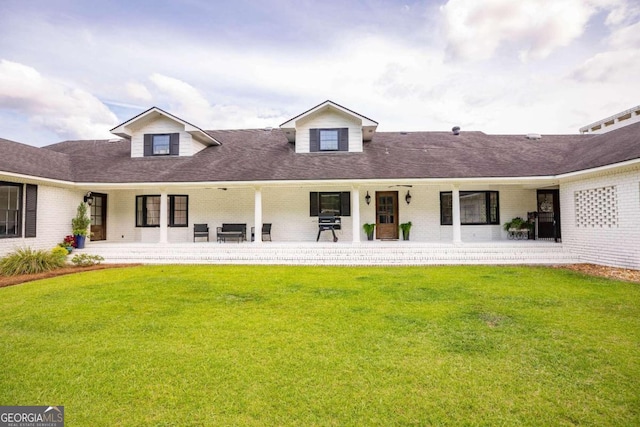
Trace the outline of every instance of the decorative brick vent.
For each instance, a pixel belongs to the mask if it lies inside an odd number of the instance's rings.
[[[617,194],[616,186],[610,186],[598,188],[578,191],[574,193],[575,197],[576,227],[606,228],[618,227]]]

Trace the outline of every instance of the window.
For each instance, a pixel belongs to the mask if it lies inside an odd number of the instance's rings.
[[[348,128],[336,128],[332,129],[310,129],[310,144],[309,148],[310,152],[320,152],[325,151],[329,152],[334,151],[348,151],[349,149],[348,145],[349,135]]]
[[[160,227],[160,195],[136,196],[136,227]],[[168,195],[168,216],[168,227],[188,227],[188,196],[184,195]]]
[[[341,216],[350,216],[350,192],[310,192],[310,216],[328,215]]]
[[[169,211],[168,215],[170,227],[188,227],[188,196],[184,195],[170,195],[169,198]]]
[[[494,191],[476,191],[474,192],[460,192],[460,219],[462,225],[470,225],[499,224],[499,201],[498,192]],[[440,192],[441,225],[452,225],[453,221],[452,198],[452,192]]]
[[[164,135],[152,135],[152,149],[153,155],[170,155],[170,135],[166,134]]]
[[[160,195],[151,195],[147,196],[136,196],[136,227],[158,227],[160,224]]]
[[[22,189],[22,185],[13,183],[0,182],[0,238],[21,237],[21,220],[22,214],[21,209]]]
[[[179,155],[179,133],[172,133],[168,134],[144,134],[144,156],[160,156]]]
[[[320,151],[338,151],[338,129],[321,129],[319,135],[320,139],[320,143],[319,147]]]

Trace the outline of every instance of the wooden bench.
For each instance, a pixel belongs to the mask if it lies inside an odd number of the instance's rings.
[[[226,242],[227,239],[235,239],[239,242],[246,241],[246,224],[232,223],[223,223],[221,227],[217,227],[217,242]]]

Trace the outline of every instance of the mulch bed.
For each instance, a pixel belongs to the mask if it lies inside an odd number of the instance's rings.
[[[589,275],[602,277],[619,280],[640,283],[640,270],[628,269],[603,266],[592,264],[571,264],[569,265],[558,265],[553,267],[564,269],[568,269]]]
[[[14,276],[0,276],[0,288],[27,282],[37,280],[88,271],[136,266],[142,264],[101,264],[97,265],[84,267],[67,267],[52,271],[38,274]],[[602,266],[591,264],[571,264],[569,265],[560,265],[554,266],[554,268],[567,269],[579,272],[584,274],[632,282],[640,283],[640,270],[635,270]]]
[[[12,276],[0,276],[0,288],[37,280],[72,274],[81,272],[117,268],[137,266],[141,264],[98,264],[100,265],[86,266],[87,267],[70,266],[47,272],[35,274]]]

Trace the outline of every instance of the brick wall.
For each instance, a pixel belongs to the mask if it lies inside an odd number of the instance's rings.
[[[51,249],[64,240],[65,236],[71,234],[71,220],[75,215],[78,204],[82,201],[86,192],[48,185],[43,185],[28,181],[21,181],[10,178],[2,178],[2,180],[8,182],[31,183],[38,185],[37,213],[37,226],[35,238],[6,238],[0,239],[0,257],[18,248],[27,247],[34,249]],[[24,193],[22,203],[23,208],[22,215],[24,228]]]
[[[584,261],[598,264],[640,269],[640,168],[636,167],[623,172],[613,173],[605,173],[585,179],[566,179],[561,184],[560,191],[562,214],[562,240],[565,247],[580,255]]]

